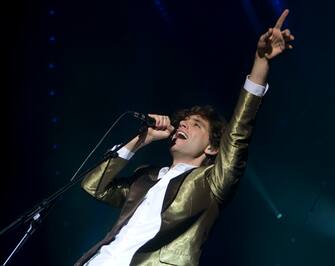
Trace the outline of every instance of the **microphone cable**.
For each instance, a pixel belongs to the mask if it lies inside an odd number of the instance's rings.
[[[74,182],[74,180],[78,175],[80,171],[81,171],[83,167],[97,149],[102,143],[114,127],[124,116],[128,114],[132,114],[134,112],[129,111],[125,111],[127,112],[122,113],[115,121],[101,138],[92,150],[87,156],[79,167],[78,169],[71,178],[70,181],[73,182]]]

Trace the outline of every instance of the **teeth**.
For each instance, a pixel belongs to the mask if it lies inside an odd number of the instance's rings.
[[[189,137],[186,135],[187,134],[181,131],[178,131],[177,134],[177,136],[183,138],[183,139],[187,139]]]

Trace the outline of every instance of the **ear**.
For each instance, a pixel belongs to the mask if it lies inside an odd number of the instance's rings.
[[[205,150],[204,153],[207,155],[216,155],[218,152],[218,148],[214,148],[210,145],[208,145]]]

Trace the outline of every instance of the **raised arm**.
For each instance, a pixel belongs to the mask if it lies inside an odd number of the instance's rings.
[[[223,203],[229,199],[234,189],[235,184],[237,184],[246,167],[247,158],[249,145],[257,112],[261,103],[261,95],[257,96],[245,88],[241,93],[233,115],[222,137],[218,154],[214,165],[208,172],[207,176],[213,193],[219,202]],[[288,42],[295,38],[288,29],[282,31],[281,29],[289,11],[285,10],[279,18],[274,27],[270,29],[259,38],[253,67],[250,75],[247,79],[256,85],[265,86],[269,69],[269,61],[279,55],[287,48],[292,49],[293,47]]]

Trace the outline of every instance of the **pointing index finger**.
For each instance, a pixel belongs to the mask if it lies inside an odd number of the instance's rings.
[[[275,28],[280,29],[282,26],[289,12],[289,11],[287,8],[281,15],[277,21],[275,25]]]

